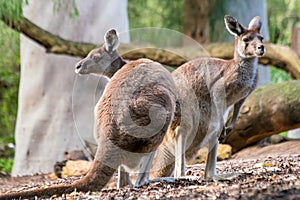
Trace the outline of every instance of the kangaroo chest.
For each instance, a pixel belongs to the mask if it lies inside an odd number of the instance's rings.
[[[224,77],[225,79],[225,87],[228,105],[232,105],[233,104],[239,100],[245,98],[253,91],[256,86],[257,82],[257,72],[258,74],[257,68],[255,65],[251,65],[247,66],[243,65],[245,66],[240,66],[236,71],[229,76],[228,77]]]

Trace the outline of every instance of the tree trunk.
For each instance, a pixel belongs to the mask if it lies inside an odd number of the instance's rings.
[[[300,79],[292,81],[264,86],[257,89],[252,93],[241,110],[236,124],[231,132],[226,136],[224,143],[231,145],[233,153],[234,153],[245,147],[253,144],[268,136],[270,136],[285,131],[300,127]]]
[[[185,0],[184,3],[183,18],[184,34],[194,39],[201,44],[204,44],[209,42],[209,24],[208,15],[210,8],[210,4],[213,2],[210,0]],[[189,45],[188,40],[184,40],[184,45]]]
[[[291,47],[296,53],[298,56],[299,58],[300,56],[300,27],[294,27],[292,31]]]
[[[84,150],[84,146],[82,141],[96,143],[93,136],[93,109],[96,99],[95,91],[102,90],[96,86],[100,82],[105,85],[106,80],[95,77],[78,77],[74,72],[73,66],[80,59],[64,55],[48,54],[44,48],[25,36],[21,34],[21,77],[19,95],[18,114],[15,134],[16,144],[15,159],[12,174],[13,176],[40,173],[47,173],[53,171],[53,167],[56,162],[64,159],[64,153],[67,151],[78,150]],[[71,5],[72,1],[62,1],[61,5],[61,9],[53,14],[53,5],[54,1],[49,1],[31,0],[28,5],[24,5],[23,10],[24,16],[39,26],[33,28],[29,23],[21,24],[15,28],[22,28],[23,31],[39,37],[38,43],[58,41],[62,37],[70,40],[85,41],[98,44],[103,40],[103,36],[107,29],[111,27],[116,27],[122,31],[128,31],[127,10],[127,1],[103,1],[95,0],[87,2],[83,0],[76,0],[76,4],[79,10],[80,15],[75,20],[69,17],[67,7]],[[60,37],[49,38],[45,32],[40,32],[40,27]],[[63,43],[60,42],[62,49],[73,49],[78,47],[71,48]],[[124,36],[122,42],[128,42]],[[113,7],[119,9],[110,9]],[[109,18],[114,20],[107,20]]]

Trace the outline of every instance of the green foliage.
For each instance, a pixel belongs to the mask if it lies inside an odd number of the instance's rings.
[[[183,32],[183,25],[182,21],[183,17],[183,7],[184,1],[182,0],[172,1],[174,0],[162,0],[164,1],[158,0],[128,0],[128,11],[130,26],[131,29],[145,27],[160,27],[167,28],[178,31]]]
[[[269,28],[270,42],[280,44],[286,45],[290,45],[292,28],[300,25],[300,16],[299,12],[300,8],[300,0],[267,0],[268,12],[268,18]],[[272,82],[276,83],[289,80],[291,79],[285,71],[272,67],[271,70],[271,76]]]
[[[183,15],[183,6],[184,0],[180,0],[176,1],[170,0],[158,1],[160,0],[128,0],[128,15],[131,32],[130,31],[131,42],[136,42],[140,43],[142,41],[154,45],[158,47],[169,46],[175,47],[181,45],[181,40],[182,34],[175,31],[183,32],[183,21],[182,23]],[[170,29],[174,31],[163,29],[157,29],[153,27],[164,28]],[[136,29],[139,28],[148,28],[151,27],[152,29]]]
[[[297,25],[299,26],[300,24],[300,16],[299,12],[300,8],[300,1],[298,0],[269,0],[267,1],[268,11],[269,32],[270,36],[270,42],[275,43],[283,44],[286,45],[290,45],[291,31],[293,27]]]
[[[4,159],[1,158],[0,161],[0,170],[1,172],[10,173],[12,169],[13,165],[13,160],[12,158]]]
[[[10,21],[14,20],[15,21],[20,20],[22,16],[22,2],[27,3],[28,3],[28,0],[24,1],[20,0],[0,0],[0,18],[2,18],[2,16],[6,16]]]
[[[291,80],[290,76],[287,73],[287,72],[281,69],[273,67],[270,67],[271,77],[272,82],[274,83],[278,83],[286,81]]]
[[[17,103],[18,93],[19,79],[20,51],[20,45],[19,34],[8,27],[1,21],[0,22],[0,92],[0,158],[0,171],[8,173],[11,171],[13,163],[13,156],[14,152],[12,148],[7,148],[6,144],[10,143],[14,143],[14,132],[16,120],[17,112]],[[16,21],[21,19],[22,15],[22,0],[0,0],[0,18],[5,15],[10,21],[14,20]],[[25,0],[24,3],[28,3]]]
[[[19,33],[13,31],[0,21],[0,77],[0,140],[0,145],[6,143],[14,143],[14,131],[16,119],[17,111],[18,85],[19,85],[19,67],[20,63],[19,42]],[[13,152],[8,156],[13,157]]]

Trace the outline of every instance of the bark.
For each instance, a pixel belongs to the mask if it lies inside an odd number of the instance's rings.
[[[121,44],[119,50],[125,59],[132,60],[145,57],[170,66],[178,66],[187,61],[182,55],[189,59],[206,56],[208,51],[210,56],[226,59],[229,59],[233,57],[233,44],[225,43],[211,43],[213,44],[204,45],[204,47],[207,52],[200,52],[187,48],[175,49],[174,52],[177,52],[177,55],[167,51],[153,48],[143,48],[126,44]],[[21,32],[33,40],[45,47],[47,52],[58,54],[66,54],[74,56],[85,57],[89,52],[98,45],[93,44],[77,42],[66,40],[42,29],[35,25],[25,18],[19,22],[15,22],[2,18],[5,23],[16,30]],[[300,79],[300,61],[296,53],[290,47],[269,43],[265,44],[267,50],[265,56],[259,59],[259,63],[266,65],[271,65],[286,71],[294,78]],[[139,50],[130,51],[133,49],[137,49]]]
[[[231,145],[233,153],[234,153],[245,147],[253,144],[268,136],[269,136],[300,127],[300,79],[292,81],[264,86],[257,89],[252,93],[242,108],[238,118],[238,120],[233,130],[226,136],[224,143]],[[230,116],[228,120],[230,122]]]
[[[209,27],[208,12],[209,14],[211,0],[185,0],[184,4],[183,17],[184,30],[184,34],[194,39],[198,42],[202,44],[210,42],[209,41]],[[185,40],[183,44],[188,45]]]
[[[291,47],[297,54],[299,58],[300,56],[300,27],[294,27],[292,31],[291,42]]]

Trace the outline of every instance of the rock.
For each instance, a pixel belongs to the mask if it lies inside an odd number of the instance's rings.
[[[218,161],[225,160],[231,158],[232,152],[232,147],[230,145],[226,144],[219,144],[218,150],[218,154],[217,157]],[[208,152],[207,148],[201,148],[197,153],[194,158],[188,161],[187,164],[190,165],[196,164],[203,163],[205,162],[207,158],[207,154]]]

